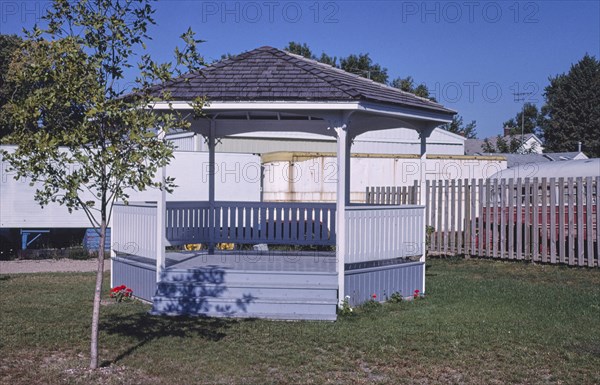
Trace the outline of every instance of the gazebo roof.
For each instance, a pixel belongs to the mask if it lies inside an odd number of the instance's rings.
[[[271,47],[265,46],[215,63],[195,73],[185,75],[172,81],[156,87],[157,92],[169,92],[173,101],[189,101],[199,96],[205,96],[209,101],[228,102],[334,102],[371,102],[399,107],[412,108],[452,116],[455,112],[427,99],[393,88],[310,59]]]

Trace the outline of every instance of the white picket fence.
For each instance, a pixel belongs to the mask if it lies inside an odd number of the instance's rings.
[[[450,180],[426,181],[426,223],[432,230],[428,251],[440,255],[468,255],[504,259],[528,260],[535,262],[576,266],[600,267],[599,199],[600,177],[579,178],[522,178],[503,180]],[[386,187],[377,187],[379,202],[392,204],[391,189]]]

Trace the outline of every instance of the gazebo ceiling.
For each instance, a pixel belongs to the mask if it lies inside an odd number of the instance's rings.
[[[170,102],[175,108],[184,109],[190,108],[188,103],[198,97],[206,97],[209,103],[204,109],[207,119],[198,119],[193,122],[194,131],[207,134],[211,120],[216,124],[217,136],[223,136],[243,132],[276,130],[281,131],[302,131],[336,136],[333,132],[323,130],[332,126],[332,121],[344,120],[351,135],[355,136],[367,131],[403,127],[419,130],[428,129],[450,121],[455,112],[437,103],[312,60],[271,47],[262,47],[213,64],[196,73],[188,74],[156,87],[155,92],[159,98],[168,93]],[[155,109],[167,108],[167,103],[157,103]]]

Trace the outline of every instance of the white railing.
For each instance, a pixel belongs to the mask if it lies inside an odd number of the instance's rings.
[[[368,206],[350,206],[346,208],[345,218],[346,224],[346,251],[345,264],[385,260],[423,255],[425,236],[425,206],[410,205],[406,206]]]
[[[335,206],[331,204],[299,203],[253,203],[219,202],[211,209],[206,202],[168,202],[166,212],[166,238],[173,244],[213,242],[298,244],[303,245],[334,245],[336,237]],[[346,233],[345,242],[346,250],[345,263],[356,263],[419,256],[423,254],[425,223],[424,206],[384,206],[363,205],[347,207],[345,213]],[[157,259],[157,204],[153,202],[131,202],[127,205],[121,203],[115,204],[113,211],[113,248],[115,252]]]
[[[166,237],[170,244],[201,243],[207,242],[257,243],[307,245],[335,245],[335,204],[321,203],[278,202],[226,202],[218,201],[211,207],[208,202],[167,202],[166,213]]]
[[[155,259],[157,255],[156,243],[157,235],[157,204],[154,202],[129,202],[129,204],[119,203],[115,203],[113,208],[112,229],[112,237],[113,249],[115,252],[122,253]]]

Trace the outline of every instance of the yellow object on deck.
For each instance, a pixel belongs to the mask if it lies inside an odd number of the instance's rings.
[[[185,244],[184,247],[185,250],[190,251],[197,251],[202,250],[203,247],[202,244]]]
[[[234,250],[235,246],[234,243],[218,243],[216,246],[218,250],[230,250],[228,251]]]

